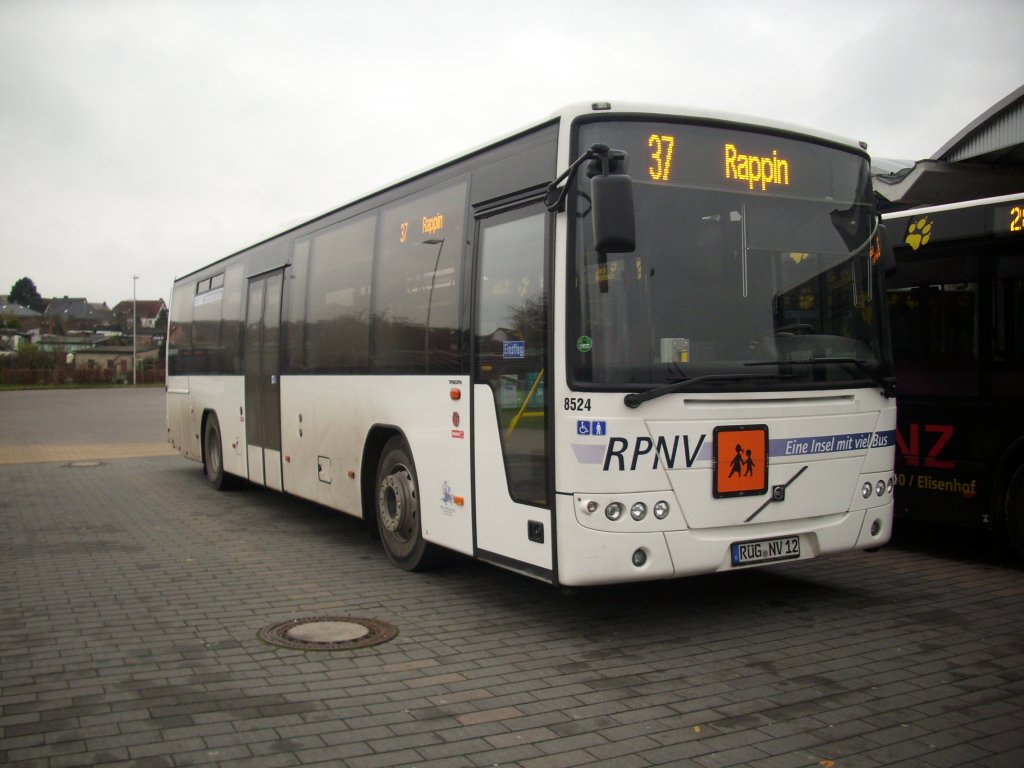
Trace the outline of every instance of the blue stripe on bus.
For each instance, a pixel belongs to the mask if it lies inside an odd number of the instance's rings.
[[[808,437],[778,438],[769,440],[769,457],[805,456],[845,452],[865,451],[869,448],[885,448],[895,446],[896,430],[888,430],[879,432],[846,433]],[[570,443],[579,464],[600,464],[605,461],[609,443],[602,441],[597,443]],[[690,466],[694,462],[707,462],[712,460],[712,442],[701,437],[700,448],[691,459]],[[629,440],[622,449],[628,452],[632,451]],[[677,442],[673,450],[681,450]]]
[[[769,457],[795,456],[866,450],[870,448],[890,447],[895,445],[895,431],[849,433],[804,437],[770,439],[769,444]]]

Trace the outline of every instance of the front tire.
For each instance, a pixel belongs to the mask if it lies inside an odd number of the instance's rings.
[[[375,514],[382,544],[389,559],[398,567],[408,571],[424,570],[432,565],[436,557],[435,548],[424,539],[422,535],[420,497],[414,464],[408,446],[403,438],[397,436],[390,439],[384,447],[378,467],[376,485]]]

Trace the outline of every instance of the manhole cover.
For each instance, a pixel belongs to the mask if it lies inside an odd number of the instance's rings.
[[[258,634],[260,639],[270,644],[281,647],[306,650],[346,650],[381,644],[394,638],[398,633],[398,628],[388,623],[372,619],[345,617],[316,617],[289,620],[268,625],[261,629]]]

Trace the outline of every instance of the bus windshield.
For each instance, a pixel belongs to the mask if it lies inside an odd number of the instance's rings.
[[[590,180],[580,172],[572,205],[577,223],[570,272],[575,306],[569,329],[570,368],[576,385],[598,389],[642,388],[702,377],[694,388],[762,389],[795,386],[844,386],[864,381],[866,370],[877,376],[890,373],[880,326],[884,317],[870,252],[876,223],[867,157],[854,152],[782,136],[714,126],[653,122],[597,121],[580,125],[578,147],[601,143],[627,152],[635,199],[636,249],[630,253],[599,254],[594,250],[589,201]]]

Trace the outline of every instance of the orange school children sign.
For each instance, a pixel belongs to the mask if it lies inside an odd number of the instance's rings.
[[[716,427],[714,431],[713,456],[713,494],[715,498],[750,495],[760,495],[766,493],[768,488],[768,429],[766,425],[749,425],[743,426]]]

